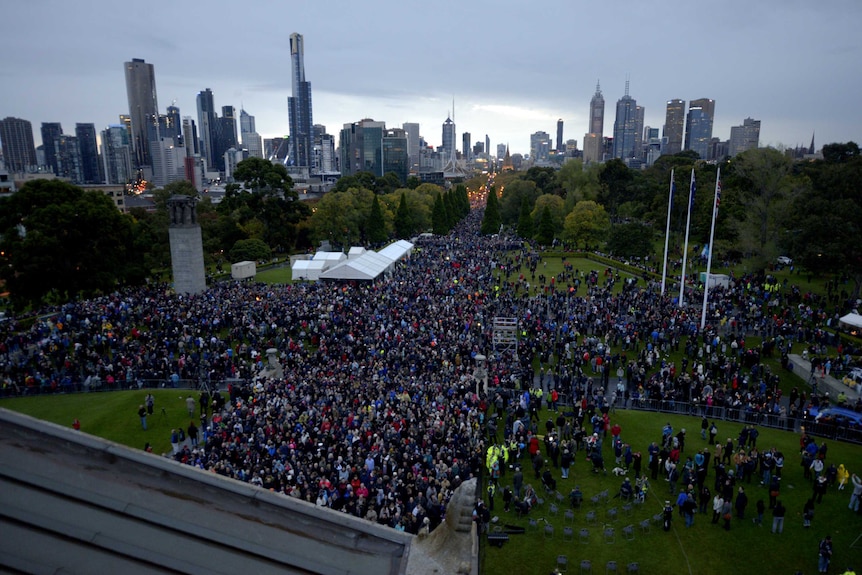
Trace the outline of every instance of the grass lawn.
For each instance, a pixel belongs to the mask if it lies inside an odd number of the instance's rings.
[[[661,512],[665,499],[676,502],[663,478],[653,481],[645,505],[635,508],[632,517],[625,516],[618,498],[594,508],[589,498],[606,488],[613,497],[623,480],[610,473],[615,464],[609,439],[603,447],[608,475],[594,474],[581,453],[571,470],[569,479],[561,480],[559,470],[554,470],[559,492],[566,496],[576,483],[586,495],[583,507],[575,511],[573,543],[563,540],[564,512],[569,508],[567,498],[556,516],[549,515],[550,499],[534,476],[528,460],[524,466],[526,484],[531,482],[545,502],[543,507],[531,511],[530,517],[543,519],[555,528],[554,538],[548,540],[544,534],[545,521],[540,521],[538,530],[530,531],[527,518],[518,519],[513,511],[504,512],[499,489],[492,514],[499,517],[498,525],[511,524],[527,527],[526,535],[512,535],[502,548],[484,546],[484,574],[509,573],[545,575],[555,568],[557,554],[568,555],[570,572],[578,573],[581,559],[591,559],[595,573],[602,573],[607,561],[617,561],[623,574],[629,562],[638,561],[641,573],[660,574],[722,574],[746,575],[812,573],[816,571],[818,542],[828,533],[832,535],[834,546],[833,572],[842,572],[847,565],[862,566],[862,540],[853,548],[849,547],[862,532],[862,517],[847,510],[851,490],[832,487],[816,509],[812,527],[803,529],[801,516],[803,505],[812,492],[811,484],[803,478],[799,454],[799,434],[762,428],[756,445],[761,449],[773,446],[784,452],[786,460],[780,498],[788,509],[783,534],[771,534],[772,516],[767,508],[763,528],[752,524],[756,501],[762,497],[768,508],[768,491],[756,481],[744,486],[750,501],[743,520],[734,518],[729,532],[711,522],[711,508],[707,516],[696,514],[694,526],[688,530],[675,510],[672,531],[666,532],[654,523],[648,533],[642,533],[639,522]],[[669,421],[677,431],[684,426],[688,431],[684,457],[707,445],[700,437],[700,418],[618,410],[611,420],[621,423],[623,440],[644,453],[650,441],[660,441],[662,426]],[[862,447],[830,441],[827,462],[843,463],[853,472],[862,471]],[[742,425],[718,421],[719,438],[737,437]],[[606,525],[616,530],[616,543],[607,545],[602,531]],[[622,528],[630,524],[635,526],[635,539],[630,541],[623,537]],[[579,543],[579,530],[586,527],[590,533],[589,544]],[[595,524],[586,524],[585,514],[595,509],[599,521]],[[607,508],[619,509],[619,517],[615,522],[608,519]],[[707,484],[713,492],[714,473],[710,471]],[[501,485],[510,484],[511,471],[501,481]],[[541,428],[547,416],[544,412]]]
[[[563,480],[557,471],[558,491],[566,496],[575,484],[580,485],[587,499],[582,509],[575,512],[575,542],[563,541],[564,513],[567,499],[557,516],[549,515],[550,498],[543,493],[540,482],[534,479],[529,465],[525,465],[525,478],[546,500],[543,508],[534,509],[530,517],[543,518],[555,527],[554,539],[546,539],[543,533],[545,522],[539,522],[539,530],[513,536],[501,549],[484,545],[484,574],[546,575],[554,568],[557,554],[567,554],[571,572],[577,572],[581,558],[592,560],[596,573],[602,573],[606,561],[617,560],[623,573],[628,562],[639,561],[642,574],[778,574],[816,571],[817,542],[827,533],[832,534],[835,552],[833,567],[842,569],[848,564],[862,565],[862,546],[849,547],[862,530],[862,518],[846,510],[851,490],[838,491],[833,486],[816,510],[812,528],[803,530],[801,518],[802,505],[811,494],[811,485],[803,479],[799,463],[797,434],[763,428],[757,443],[760,448],[775,446],[787,455],[781,497],[788,509],[783,535],[770,534],[771,516],[768,511],[762,528],[750,523],[758,497],[769,503],[765,488],[756,483],[745,485],[750,501],[745,520],[734,519],[730,532],[710,523],[710,517],[696,516],[694,528],[686,529],[681,518],[675,515],[672,530],[667,533],[653,525],[649,533],[641,533],[639,522],[660,512],[664,499],[670,499],[668,484],[660,478],[652,483],[645,505],[628,518],[622,513],[620,500],[613,499],[594,508],[588,499],[603,489],[616,493],[622,480],[610,473],[614,461],[609,440],[605,442],[604,451],[608,475],[594,474],[581,453],[571,470],[570,479]],[[172,426],[188,426],[189,420],[184,401],[189,392],[197,399],[198,393],[190,390],[155,390],[155,416],[149,418],[149,430],[142,430],[136,413],[147,392],[129,391],[0,399],[0,406],[69,427],[76,416],[81,422],[83,431],[140,449],[149,441],[157,454],[170,451],[169,437]],[[622,425],[622,439],[644,453],[649,442],[660,438],[662,426],[669,420],[675,429],[688,428],[685,456],[706,445],[699,435],[700,418],[621,410],[611,416]],[[851,471],[862,472],[862,447],[830,441],[827,462],[844,463]],[[503,511],[499,491],[493,515],[499,516],[499,523],[527,526],[528,520]],[[737,438],[741,425],[718,421],[719,439]],[[606,523],[616,528],[616,544],[605,544],[602,529]],[[621,535],[623,526],[635,525],[635,539],[629,542]],[[578,531],[584,527],[590,530],[590,544],[578,543]],[[585,524],[585,512],[596,510],[599,521],[595,526]],[[606,510],[610,507],[621,508],[618,520],[609,522]],[[502,486],[511,481],[510,470],[502,480]],[[543,411],[541,427],[549,414]],[[712,489],[713,472],[708,479]]]
[[[561,256],[544,256],[536,271],[536,280],[532,279],[528,266],[525,265],[506,276],[499,275],[504,281],[517,282],[521,273],[530,284],[530,294],[534,295],[542,290],[542,285],[539,281],[539,275],[543,275],[547,278],[545,285],[550,286],[550,278],[564,271],[564,263],[570,264],[575,272],[581,277],[581,286],[578,292],[581,296],[586,293],[584,279],[593,271],[598,272],[599,284],[603,286],[607,278],[604,274],[607,266],[586,258]],[[614,285],[613,293],[620,293],[622,289],[622,282],[633,276],[625,272],[620,272],[620,281]],[[569,281],[556,282],[554,287],[558,292],[568,288]]]
[[[255,277],[255,281],[270,284],[287,284],[292,283],[292,271],[289,265],[285,265],[280,267],[273,267],[257,272]]]

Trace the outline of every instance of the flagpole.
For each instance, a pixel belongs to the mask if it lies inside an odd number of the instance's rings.
[[[709,247],[707,264],[706,277],[700,328],[703,330],[705,326],[711,267],[712,256],[714,249],[714,242],[715,222],[717,218],[717,214],[720,200],[720,165],[717,171],[715,189],[715,198],[714,198]]]
[[[687,220],[683,254],[681,281],[679,303],[680,307],[684,307],[684,296],[686,272],[688,247],[690,227],[691,215],[693,207],[693,200],[695,185],[695,178],[694,169],[692,167]]]
[[[669,236],[670,226],[674,187],[674,169],[672,169],[670,181],[668,206],[666,230],[663,265],[661,288],[661,295],[664,296],[665,292],[668,252]]]

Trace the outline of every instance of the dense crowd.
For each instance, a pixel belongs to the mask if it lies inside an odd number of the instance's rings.
[[[566,263],[558,276],[546,277],[538,250],[515,238],[478,236],[480,212],[475,212],[448,237],[419,238],[411,257],[399,263],[393,274],[370,283],[323,283],[276,286],[242,283],[221,283],[196,296],[177,296],[163,286],[127,290],[91,300],[73,302],[38,317],[26,331],[4,323],[0,341],[0,378],[3,394],[44,393],[100,388],[138,388],[153,380],[170,386],[182,378],[212,385],[227,382],[228,391],[202,397],[201,443],[175,450],[174,458],[195,466],[414,533],[440,523],[451,490],[488,464],[487,449],[497,435],[486,414],[497,407],[494,390],[532,387],[538,380],[537,395],[563,393],[579,406],[576,439],[571,428],[564,441],[586,441],[590,423],[607,403],[659,398],[668,401],[703,401],[706,405],[772,411],[778,407],[777,378],[761,365],[761,355],[786,353],[794,341],[821,346],[831,342],[821,325],[828,320],[814,296],[771,290],[766,277],[744,277],[731,288],[712,292],[707,330],[698,329],[699,302],[689,293],[689,307],[680,307],[645,278],[622,280],[617,272],[585,273]],[[525,412],[506,421],[507,437],[530,448],[538,423],[535,402],[519,400]],[[519,349],[491,353],[494,316],[518,319]],[[275,349],[284,375],[277,378],[263,376],[268,348]],[[680,367],[667,363],[667,353],[684,345],[685,359]],[[763,337],[765,344],[751,350],[744,341],[752,333]],[[488,354],[487,380],[477,372],[483,354]],[[791,409],[800,409],[808,399],[795,396]]]

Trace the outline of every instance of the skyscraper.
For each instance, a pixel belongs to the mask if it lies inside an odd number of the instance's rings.
[[[759,144],[760,121],[749,118],[745,119],[741,126],[735,126],[731,127],[728,155],[733,156],[748,150],[757,148]]]
[[[98,150],[96,135],[95,125],[91,123],[77,123],[75,131],[76,136],[80,153],[82,182],[88,184],[100,184],[104,183],[104,176]]]
[[[408,141],[408,152],[409,170],[412,172],[418,172],[420,157],[420,125],[417,123],[409,123],[402,123],[402,128],[407,135]]]
[[[538,131],[530,135],[530,156],[533,162],[547,162],[549,159],[550,146],[551,140],[549,134],[543,131]]]
[[[640,156],[636,153],[637,131],[637,102],[629,94],[629,82],[627,79],[625,94],[617,103],[613,137],[613,158],[628,159]]]
[[[565,154],[565,145],[563,139],[563,124],[564,124],[562,119],[558,119],[557,123],[556,140],[556,150],[558,154]]]
[[[182,127],[179,107],[172,105],[167,108],[167,113],[159,118],[160,136],[173,138],[176,145],[182,144]]]
[[[368,171],[377,176],[383,176],[383,137],[386,129],[384,122],[377,122],[372,119],[364,119],[358,122],[344,125],[341,131],[339,143],[341,171],[343,175],[353,175],[361,171]]]
[[[197,95],[198,131],[200,142],[200,151],[201,155],[206,161],[208,168],[215,167],[217,164],[215,160],[215,139],[217,127],[217,116],[215,110],[213,92],[208,88]]]
[[[462,135],[462,156],[465,161],[470,161],[471,157],[471,132],[464,132]]]
[[[240,110],[240,129],[242,142],[242,146],[247,150],[250,157],[263,158],[263,149],[261,137],[256,131],[255,122],[255,117],[249,114],[243,109]]]
[[[715,101],[711,99],[701,98],[689,102],[689,109],[686,123],[685,144],[684,149],[694,151],[698,153],[701,159],[707,160],[711,159],[709,151],[709,143],[712,137]]]
[[[6,169],[11,172],[25,172],[34,169],[37,165],[36,154],[31,121],[13,117],[7,117],[0,121],[0,141],[2,145],[3,155]]]
[[[125,184],[133,180],[132,156],[128,133],[124,125],[112,125],[101,132],[102,151],[103,161],[105,167],[106,183],[111,184]]]
[[[290,136],[290,164],[299,167],[311,167],[313,126],[312,111],[311,84],[305,80],[304,59],[304,42],[302,34],[294,33],[290,35],[290,46],[292,69],[292,95],[288,99]]]
[[[142,59],[133,58],[130,62],[124,62],[126,86],[132,135],[131,141],[137,167],[151,165],[150,147],[149,142],[158,140],[158,108],[154,69],[153,65],[147,63]]]
[[[382,141],[383,163],[383,173],[386,174],[391,172],[396,174],[402,184],[406,183],[408,172],[408,137],[406,133],[403,129],[394,128],[385,130]]]
[[[41,126],[41,135],[43,147],[45,155],[45,164],[55,176],[60,174],[56,155],[56,142],[63,133],[61,124],[57,122],[43,122]]]
[[[605,103],[600,87],[600,83],[597,81],[596,91],[591,100],[590,105],[590,121],[588,133],[597,134],[600,138],[603,134],[603,130]]]
[[[662,153],[668,155],[672,155],[677,154],[682,151],[683,140],[685,121],[685,101],[680,99],[673,99],[667,101],[665,125],[664,126],[663,137],[667,139],[665,147]]]
[[[57,165],[57,174],[59,177],[66,178],[73,183],[78,184],[84,183],[81,155],[78,140],[75,136],[61,134],[54,142],[55,157]]]
[[[456,147],[456,128],[455,124],[448,115],[446,120],[442,125],[442,143],[441,156],[444,166],[454,154]]]
[[[187,157],[193,157],[200,154],[199,145],[200,145],[197,133],[196,125],[192,117],[188,116],[184,116],[182,119],[183,138]]]
[[[643,139],[644,132],[645,110],[643,106],[638,105],[635,109],[635,134],[634,155],[631,157],[643,158],[644,154]]]
[[[216,117],[216,126],[215,133],[213,137],[213,159],[217,168],[221,171],[225,171],[225,163],[224,154],[229,148],[238,148],[237,128],[235,114],[235,109],[231,106],[222,106],[222,117]]]

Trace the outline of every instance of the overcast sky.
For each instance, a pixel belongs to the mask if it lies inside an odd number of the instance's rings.
[[[404,122],[418,122],[428,144],[441,145],[442,125],[454,105],[460,150],[462,132],[471,131],[474,143],[489,134],[493,151],[498,143],[510,143],[513,152],[529,152],[529,134],[543,129],[554,137],[558,117],[565,121],[564,138],[583,142],[591,96],[599,79],[606,102],[604,134],[612,135],[616,102],[624,93],[626,76],[630,76],[630,95],[646,108],[645,125],[662,127],[667,99],[715,99],[714,136],[728,140],[730,128],[749,116],[761,121],[761,145],[808,145],[814,131],[818,148],[828,142],[862,141],[862,32],[862,0],[722,0],[715,3],[617,0],[520,2],[475,0],[420,2],[409,0],[168,1],[120,2],[113,0],[18,0],[4,2],[0,54],[0,117],[13,116],[31,120],[38,146],[40,122],[61,121],[66,133],[74,133],[75,122],[94,122],[99,131],[128,111],[123,62],[137,57],[154,64],[160,111],[175,101],[182,115],[197,117],[195,95],[205,88],[213,89],[216,106],[232,105],[256,116],[257,131],[265,138],[289,133],[286,100],[291,90],[289,35],[294,31],[304,35],[306,79],[312,83],[313,120],[337,136],[342,125],[368,117],[398,128]]]

